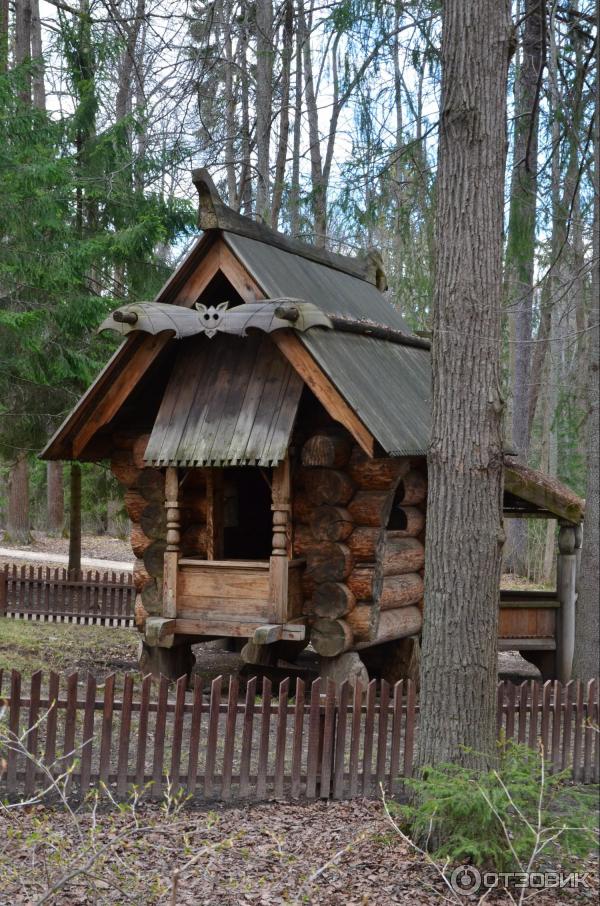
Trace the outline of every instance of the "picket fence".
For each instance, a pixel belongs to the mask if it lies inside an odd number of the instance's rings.
[[[63,568],[38,567],[12,564],[5,564],[0,570],[0,615],[21,619],[48,622],[66,622],[118,626],[132,626],[134,622],[135,590],[131,573],[110,571],[102,572],[92,570],[76,572],[70,572]]]
[[[0,724],[0,755],[7,761],[0,783],[0,795],[32,797],[51,786],[50,778],[62,775],[71,794],[79,799],[101,781],[116,797],[126,797],[134,786],[151,799],[177,795],[177,791],[206,800],[238,800],[299,797],[341,799],[379,795],[381,786],[392,796],[402,792],[404,779],[411,776],[419,721],[418,701],[412,681],[402,681],[393,686],[372,680],[365,689],[315,680],[310,686],[301,679],[281,681],[276,691],[268,678],[248,680],[244,690],[235,676],[225,685],[221,676],[207,684],[195,675],[190,689],[184,676],[173,686],[166,680],[111,674],[100,684],[91,676],[34,673],[27,688],[19,671],[0,673],[0,693],[4,698],[4,716]],[[530,681],[518,686],[506,681],[498,684],[498,733],[500,740],[514,740],[543,750],[552,771],[569,770],[575,782],[599,782],[598,681],[542,684]]]

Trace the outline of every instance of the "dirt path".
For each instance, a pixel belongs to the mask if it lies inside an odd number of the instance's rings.
[[[32,550],[0,547],[0,558],[15,561],[31,562],[40,565],[68,565],[68,555],[59,553],[48,553]],[[87,557],[82,556],[81,561],[82,567],[96,568],[123,571],[132,571],[132,563],[127,561]]]

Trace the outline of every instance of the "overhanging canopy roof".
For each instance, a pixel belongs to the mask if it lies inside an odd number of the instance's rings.
[[[267,337],[254,334],[245,338],[221,335],[211,339],[201,336],[183,340],[146,449],[145,462],[157,466],[178,466],[275,465],[285,458],[303,385],[300,378]]]

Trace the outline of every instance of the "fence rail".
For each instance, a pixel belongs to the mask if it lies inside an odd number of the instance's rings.
[[[5,564],[0,570],[0,615],[26,620],[129,626],[133,625],[134,615],[135,590],[131,573],[110,571],[101,572],[94,570],[71,572],[63,568],[38,567],[12,564]]]
[[[419,729],[419,710],[414,684],[404,680],[393,686],[373,681],[364,689],[315,680],[311,685],[285,679],[275,691],[269,679],[252,678],[242,690],[236,677],[224,684],[221,676],[207,685],[196,675],[190,689],[184,676],[172,688],[167,680],[110,675],[100,684],[91,676],[34,673],[27,690],[20,672],[0,674],[0,694],[5,698],[4,730],[7,768],[0,780],[0,794],[31,796],[49,785],[42,764],[57,776],[70,769],[68,784],[74,795],[83,797],[94,783],[104,782],[116,797],[124,797],[134,784],[152,798],[162,797],[168,787],[206,800],[261,799],[272,797],[347,798],[378,795],[381,784],[391,796],[400,793],[404,779],[412,775],[415,744]],[[543,750],[552,771],[569,770],[577,783],[599,782],[598,683],[527,682],[518,685],[507,682],[498,684],[498,735]]]

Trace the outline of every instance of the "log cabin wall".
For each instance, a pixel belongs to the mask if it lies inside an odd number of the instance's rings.
[[[312,619],[311,642],[319,654],[332,657],[350,649],[364,647],[419,632],[422,620],[424,547],[423,540],[427,483],[422,463],[405,458],[369,459],[343,429],[320,430],[303,443],[300,469],[295,472],[293,515],[294,556],[304,556],[307,563],[303,581],[305,613]]]

